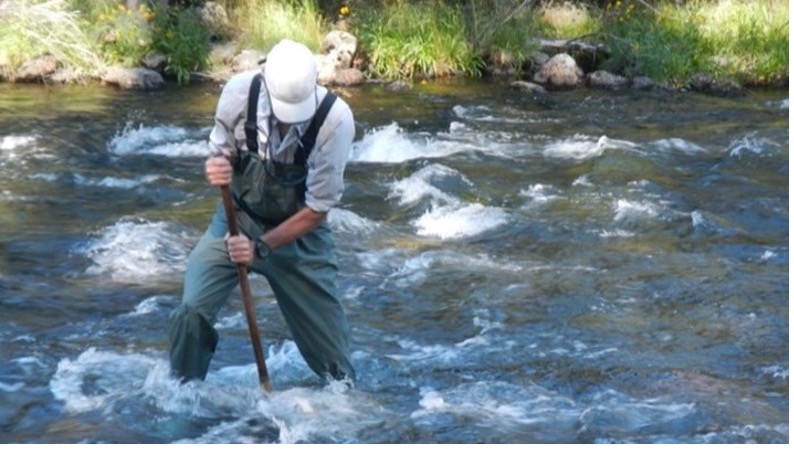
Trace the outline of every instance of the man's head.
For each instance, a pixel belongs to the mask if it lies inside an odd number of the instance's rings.
[[[296,123],[305,121],[312,117],[316,108],[316,99],[315,92],[317,73],[315,57],[305,45],[285,39],[275,45],[267,55],[264,72],[266,85],[270,95],[273,113],[280,122],[287,123]]]

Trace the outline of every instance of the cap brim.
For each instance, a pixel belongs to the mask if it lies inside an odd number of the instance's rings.
[[[298,103],[290,103],[284,102],[275,98],[271,97],[271,104],[274,115],[281,123],[300,123],[308,120],[315,114],[315,95],[309,95],[306,99]]]

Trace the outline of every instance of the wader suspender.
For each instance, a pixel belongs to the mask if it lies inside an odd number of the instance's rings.
[[[307,130],[300,139],[298,148],[294,156],[294,164],[304,166],[309,156],[315,145],[318,132],[324,121],[336,98],[336,96],[329,91],[322,101],[316,112]],[[257,74],[253,79],[249,91],[248,104],[246,120],[244,127],[246,138],[246,143],[249,151],[256,153],[258,151],[257,120],[257,111],[258,101],[262,79],[262,74]]]

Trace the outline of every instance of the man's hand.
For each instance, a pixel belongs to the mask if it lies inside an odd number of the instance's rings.
[[[230,258],[235,264],[242,264],[248,266],[253,262],[255,255],[255,250],[254,243],[244,235],[231,236],[227,233],[225,240]]]
[[[220,187],[229,185],[231,183],[233,170],[229,159],[223,156],[210,156],[205,163],[205,175],[209,184],[215,187]]]

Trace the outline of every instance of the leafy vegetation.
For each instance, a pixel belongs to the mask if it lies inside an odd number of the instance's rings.
[[[344,5],[345,27],[360,39],[360,47],[368,58],[367,76],[389,78],[438,77],[457,75],[480,76],[487,66],[508,66],[519,72],[542,38],[580,39],[605,43],[613,52],[602,68],[626,75],[646,75],[664,83],[681,84],[698,72],[751,85],[788,84],[788,2],[784,0],[577,0],[352,0]],[[189,81],[192,72],[210,69],[209,53],[213,35],[204,24],[192,1],[139,0],[137,8],[128,9],[122,0],[0,0],[0,77],[7,78],[25,61],[44,54],[54,55],[74,78],[92,77],[109,65],[136,66],[154,52],[166,57],[166,72],[182,83]],[[238,48],[266,49],[285,36],[304,43],[317,52],[325,34],[342,23],[336,23],[339,2],[330,0],[217,0],[228,12],[233,33],[228,36]]]

